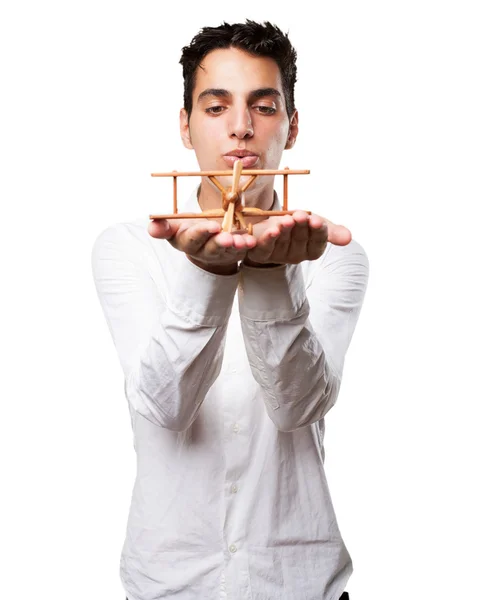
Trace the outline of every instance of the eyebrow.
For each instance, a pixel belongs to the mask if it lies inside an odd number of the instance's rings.
[[[211,96],[219,98],[231,97],[232,93],[227,90],[222,88],[207,88],[199,94],[197,101],[199,102],[206,97]],[[257,99],[270,96],[279,97],[281,96],[280,92],[277,89],[269,87],[270,88],[260,88],[252,91],[248,96],[252,99]]]
[[[250,93],[250,97],[254,99],[257,99],[270,96],[276,97],[280,97],[281,95],[279,91],[277,89],[273,88],[261,88],[256,90],[255,90]]]

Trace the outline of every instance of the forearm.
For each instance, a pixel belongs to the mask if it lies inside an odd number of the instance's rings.
[[[286,431],[304,426],[321,419],[335,402],[340,386],[340,378],[332,370],[320,342],[309,321],[309,308],[300,265],[288,265],[266,271],[243,267],[239,298],[243,333],[252,372],[263,391],[267,410],[278,429]]]
[[[188,428],[194,420],[198,411],[208,392],[220,372],[223,356],[226,326],[206,326],[187,322],[168,310],[162,316],[146,347],[126,377],[126,392],[129,400],[139,413],[159,426],[178,431]]]
[[[263,390],[268,413],[279,429],[290,430],[310,424],[322,418],[334,404],[338,396],[346,353],[350,343],[361,311],[369,276],[369,263],[365,250],[353,239],[347,246],[328,245],[319,260],[309,263],[307,286],[303,280],[303,269],[298,265],[263,270],[242,268],[239,298],[244,337],[253,374]],[[308,303],[305,286],[308,290]]]
[[[161,313],[145,348],[127,379],[127,392],[133,402],[137,401],[139,413],[168,429],[185,430],[193,421],[206,395],[220,372],[223,356],[226,329],[238,280],[237,276],[221,276],[204,271],[185,260],[182,269],[178,274],[169,291],[166,310]]]
[[[100,302],[118,354],[125,377],[125,390],[130,404],[134,411],[162,427],[178,430],[187,428],[194,419],[199,408],[220,370],[222,361],[225,332],[238,280],[238,275],[222,276],[206,272],[192,264],[183,254],[172,252],[165,246],[160,262],[151,252],[148,245],[139,244],[126,228],[116,227],[105,231],[95,243],[92,258],[93,274]]]

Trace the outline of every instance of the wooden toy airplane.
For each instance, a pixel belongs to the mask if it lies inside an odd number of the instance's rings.
[[[241,160],[236,160],[232,171],[209,171],[187,172],[152,173],[152,177],[173,177],[173,214],[150,215],[149,219],[202,218],[223,218],[222,230],[228,232],[245,230],[252,234],[252,223],[246,224],[244,217],[271,216],[279,216],[294,213],[288,209],[288,176],[294,174],[309,174],[310,170],[291,170],[287,167],[283,170],[260,170],[244,169]],[[197,213],[178,213],[177,204],[177,178],[182,176],[207,176],[220,191],[222,195],[222,208],[209,210]],[[245,207],[242,203],[242,195],[258,176],[265,175],[284,175],[283,202],[282,210],[263,210],[252,207]],[[220,176],[233,176],[232,187],[226,190],[215,177]],[[250,179],[239,190],[239,183],[241,175],[249,175]]]

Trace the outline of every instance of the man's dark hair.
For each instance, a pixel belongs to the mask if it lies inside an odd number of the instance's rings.
[[[246,51],[252,55],[272,58],[278,65],[285,97],[287,114],[290,118],[295,110],[294,95],[294,87],[297,75],[296,60],[297,54],[290,42],[287,34],[283,33],[278,27],[269,22],[259,23],[247,19],[245,23],[229,24],[225,22],[217,27],[203,27],[192,40],[189,46],[183,47],[180,62],[183,68],[184,90],[184,106],[189,118],[192,110],[193,90],[195,85],[197,69],[206,55],[216,49],[232,47]]]

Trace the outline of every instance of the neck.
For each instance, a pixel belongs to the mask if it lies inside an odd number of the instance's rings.
[[[263,180],[268,180],[259,185],[257,179],[248,189],[244,194],[243,201],[246,206],[259,208],[265,210],[270,210],[274,203],[274,177],[262,177]],[[198,202],[202,211],[220,208],[222,207],[222,195],[219,189],[207,178],[203,178],[197,194]],[[227,182],[220,182],[227,191],[231,184]]]

